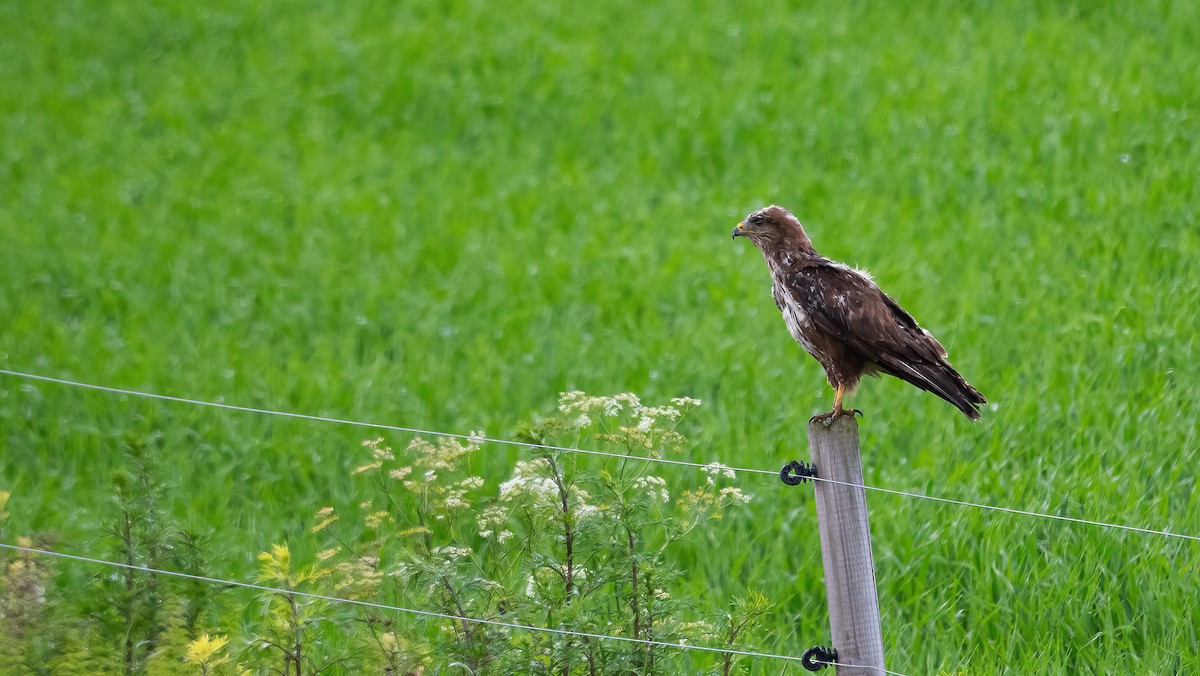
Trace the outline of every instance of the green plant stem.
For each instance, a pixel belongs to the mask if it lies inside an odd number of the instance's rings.
[[[637,639],[640,635],[640,614],[638,594],[638,588],[639,574],[637,562],[635,555],[635,537],[632,529],[626,524],[628,551],[630,562],[631,594],[630,599],[631,609],[633,616],[633,638]]]

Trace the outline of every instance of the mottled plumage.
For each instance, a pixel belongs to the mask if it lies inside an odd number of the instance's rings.
[[[733,237],[747,237],[764,255],[773,281],[772,295],[793,338],[820,362],[836,392],[833,416],[843,415],[842,396],[853,392],[862,376],[883,373],[902,379],[953,404],[972,420],[978,419],[985,398],[959,375],[946,359],[945,348],[863,272],[818,255],[799,221],[790,212],[776,205],[754,212],[735,228]]]

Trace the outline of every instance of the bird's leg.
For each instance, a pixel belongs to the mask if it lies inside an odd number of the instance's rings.
[[[863,415],[861,411],[856,409],[843,409],[843,401],[845,393],[845,384],[839,383],[835,388],[835,398],[833,410],[828,413],[815,415],[811,420],[821,420],[827,422],[831,422],[838,417],[845,415]]]
[[[843,415],[848,415],[852,416],[856,415],[863,416],[862,410],[854,409],[843,409],[842,404],[845,393],[845,384],[840,384],[836,387],[834,408],[832,414],[834,418]]]

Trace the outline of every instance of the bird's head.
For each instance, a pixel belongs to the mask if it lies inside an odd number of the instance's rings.
[[[784,248],[798,250],[811,250],[811,243],[799,220],[787,210],[777,205],[771,205],[751,213],[733,229],[733,238],[744,237],[765,253],[767,249]]]

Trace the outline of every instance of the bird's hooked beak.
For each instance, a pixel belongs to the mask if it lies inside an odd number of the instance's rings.
[[[740,236],[744,237],[748,236],[743,228],[743,223],[739,222],[733,230],[732,235],[732,239],[735,239]]]

